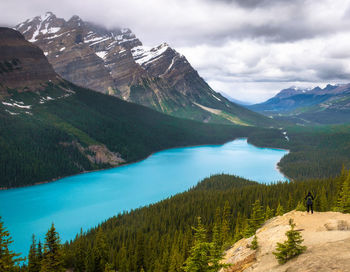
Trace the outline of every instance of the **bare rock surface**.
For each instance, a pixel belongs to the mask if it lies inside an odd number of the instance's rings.
[[[267,221],[257,232],[257,236],[259,247],[256,251],[249,248],[252,238],[244,239],[240,240],[230,249],[225,253],[225,262],[235,265],[222,271],[230,272],[237,271],[254,272],[259,271],[264,272],[273,271],[304,272],[333,271],[350,271],[350,214],[345,214],[334,212],[314,212],[314,214],[308,214],[305,212],[292,211],[281,216],[278,216]],[[307,246],[307,250],[302,254],[280,266],[272,252],[275,250],[277,242],[282,242],[286,240],[285,232],[290,229],[288,222],[291,217],[296,224],[296,230],[300,231],[304,240],[303,244]],[[236,265],[240,263],[244,265]]]
[[[8,89],[17,89],[18,92],[22,92],[28,90],[34,90],[43,86],[46,82],[59,80],[54,70],[39,47],[25,40],[23,36],[18,32],[10,28],[0,27],[0,96],[5,94]]]
[[[46,14],[29,19],[14,27],[23,34],[27,40],[40,47],[57,73],[63,78],[76,84],[97,91],[118,97],[127,101],[137,103],[174,116],[209,122],[215,122],[256,125],[271,125],[272,121],[231,102],[210,87],[191,65],[184,56],[165,43],[159,45],[152,48],[145,47],[129,28],[108,28],[84,21],[79,16],[74,16],[68,20],[56,17],[53,13],[47,12]],[[214,109],[214,111],[206,111],[203,107]]]

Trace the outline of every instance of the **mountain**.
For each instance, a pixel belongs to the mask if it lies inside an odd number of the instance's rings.
[[[293,87],[280,91],[277,95],[263,103],[247,106],[247,108],[266,115],[281,118],[293,119],[297,122],[304,123],[302,122],[325,124],[333,124],[350,122],[350,84],[340,85],[332,85],[328,84],[324,89],[318,87],[310,89],[304,89]]]
[[[308,106],[312,106],[321,103],[326,100],[331,96],[330,92],[338,86],[328,85],[323,90],[319,87],[308,89],[293,87],[281,90],[279,93],[265,102],[259,104],[255,104],[247,107],[258,112],[269,114],[270,113],[272,114],[276,112],[290,112],[298,108]]]
[[[256,132],[265,131],[257,128],[231,125],[209,124],[173,117],[133,103],[77,86],[63,79],[56,74],[40,49],[28,41],[17,31],[6,28],[0,28],[1,69],[0,110],[0,187],[14,187],[49,181],[57,178],[88,171],[111,167],[145,158],[153,152],[176,146],[223,143],[237,137],[246,137]]]
[[[231,124],[271,126],[274,122],[231,102],[220,94],[216,92],[204,81],[190,64],[185,57],[165,43],[150,49],[144,47],[139,39],[128,28],[118,28],[108,29],[82,20],[76,15],[67,21],[61,18],[57,18],[53,13],[49,12],[44,15],[35,17],[17,25],[15,29],[21,32],[27,40],[37,45],[42,49],[57,73],[63,78],[76,84],[94,90],[116,96],[130,102],[134,102],[174,116],[187,118],[207,122],[215,122]]]
[[[0,98],[3,96],[8,95],[7,88],[15,88],[22,92],[28,89],[33,89],[40,88],[43,81],[58,82],[59,76],[58,78],[52,67],[44,56],[42,51],[38,47],[31,44],[24,40],[23,36],[19,33],[10,29],[0,27]]]

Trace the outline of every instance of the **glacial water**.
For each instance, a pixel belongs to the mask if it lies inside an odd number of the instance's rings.
[[[0,215],[15,242],[11,248],[27,256],[33,232],[43,242],[43,238],[53,221],[63,241],[73,239],[80,229],[86,230],[119,213],[133,209],[153,203],[188,189],[204,178],[214,174],[223,173],[233,174],[263,183],[286,179],[276,168],[276,164],[288,152],[284,150],[261,148],[257,148],[247,143],[246,139],[239,139],[222,145],[212,145],[170,149],[156,153],[144,160],[139,162],[111,169],[78,175],[61,179],[55,182],[5,191],[0,191]]]

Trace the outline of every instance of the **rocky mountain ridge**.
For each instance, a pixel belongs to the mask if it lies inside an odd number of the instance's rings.
[[[292,118],[298,122],[326,123],[327,124],[348,122],[350,119],[350,84],[336,85],[329,84],[323,88],[318,87],[306,89],[293,87],[282,90],[275,96],[263,103],[247,106],[250,109],[269,116],[281,118]]]
[[[119,97],[127,101],[140,104],[171,115],[208,122],[233,123],[243,125],[272,125],[272,120],[265,118],[231,102],[215,91],[204,81],[190,64],[185,57],[165,43],[150,49],[146,48],[130,29],[124,28],[107,29],[82,20],[76,15],[67,21],[61,18],[57,18],[53,13],[49,12],[44,15],[35,17],[17,25],[15,28],[23,34],[27,40],[37,45],[42,49],[57,73],[65,79],[81,86]]]

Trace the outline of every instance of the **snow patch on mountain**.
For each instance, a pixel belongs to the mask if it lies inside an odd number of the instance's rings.
[[[159,76],[164,76],[165,75],[170,71],[173,66],[175,62],[175,57],[173,57],[170,64],[164,73]]]
[[[222,100],[213,94],[212,95],[213,97],[219,101],[220,101]]]
[[[14,103],[2,102],[3,105],[8,106],[21,108],[30,109],[31,107],[31,105],[21,105],[18,103]]]
[[[169,44],[163,43],[157,47],[147,50],[145,47],[141,46],[136,47],[131,50],[131,52],[136,63],[137,63],[141,66],[154,61],[161,57],[164,52],[169,48]]]
[[[98,51],[100,52],[96,52],[96,55],[102,59],[106,59],[105,58],[108,53],[107,51]]]
[[[101,38],[96,41],[88,45],[91,46],[96,45],[97,44],[108,40],[112,38],[108,37],[105,37],[107,38],[99,37]]]

